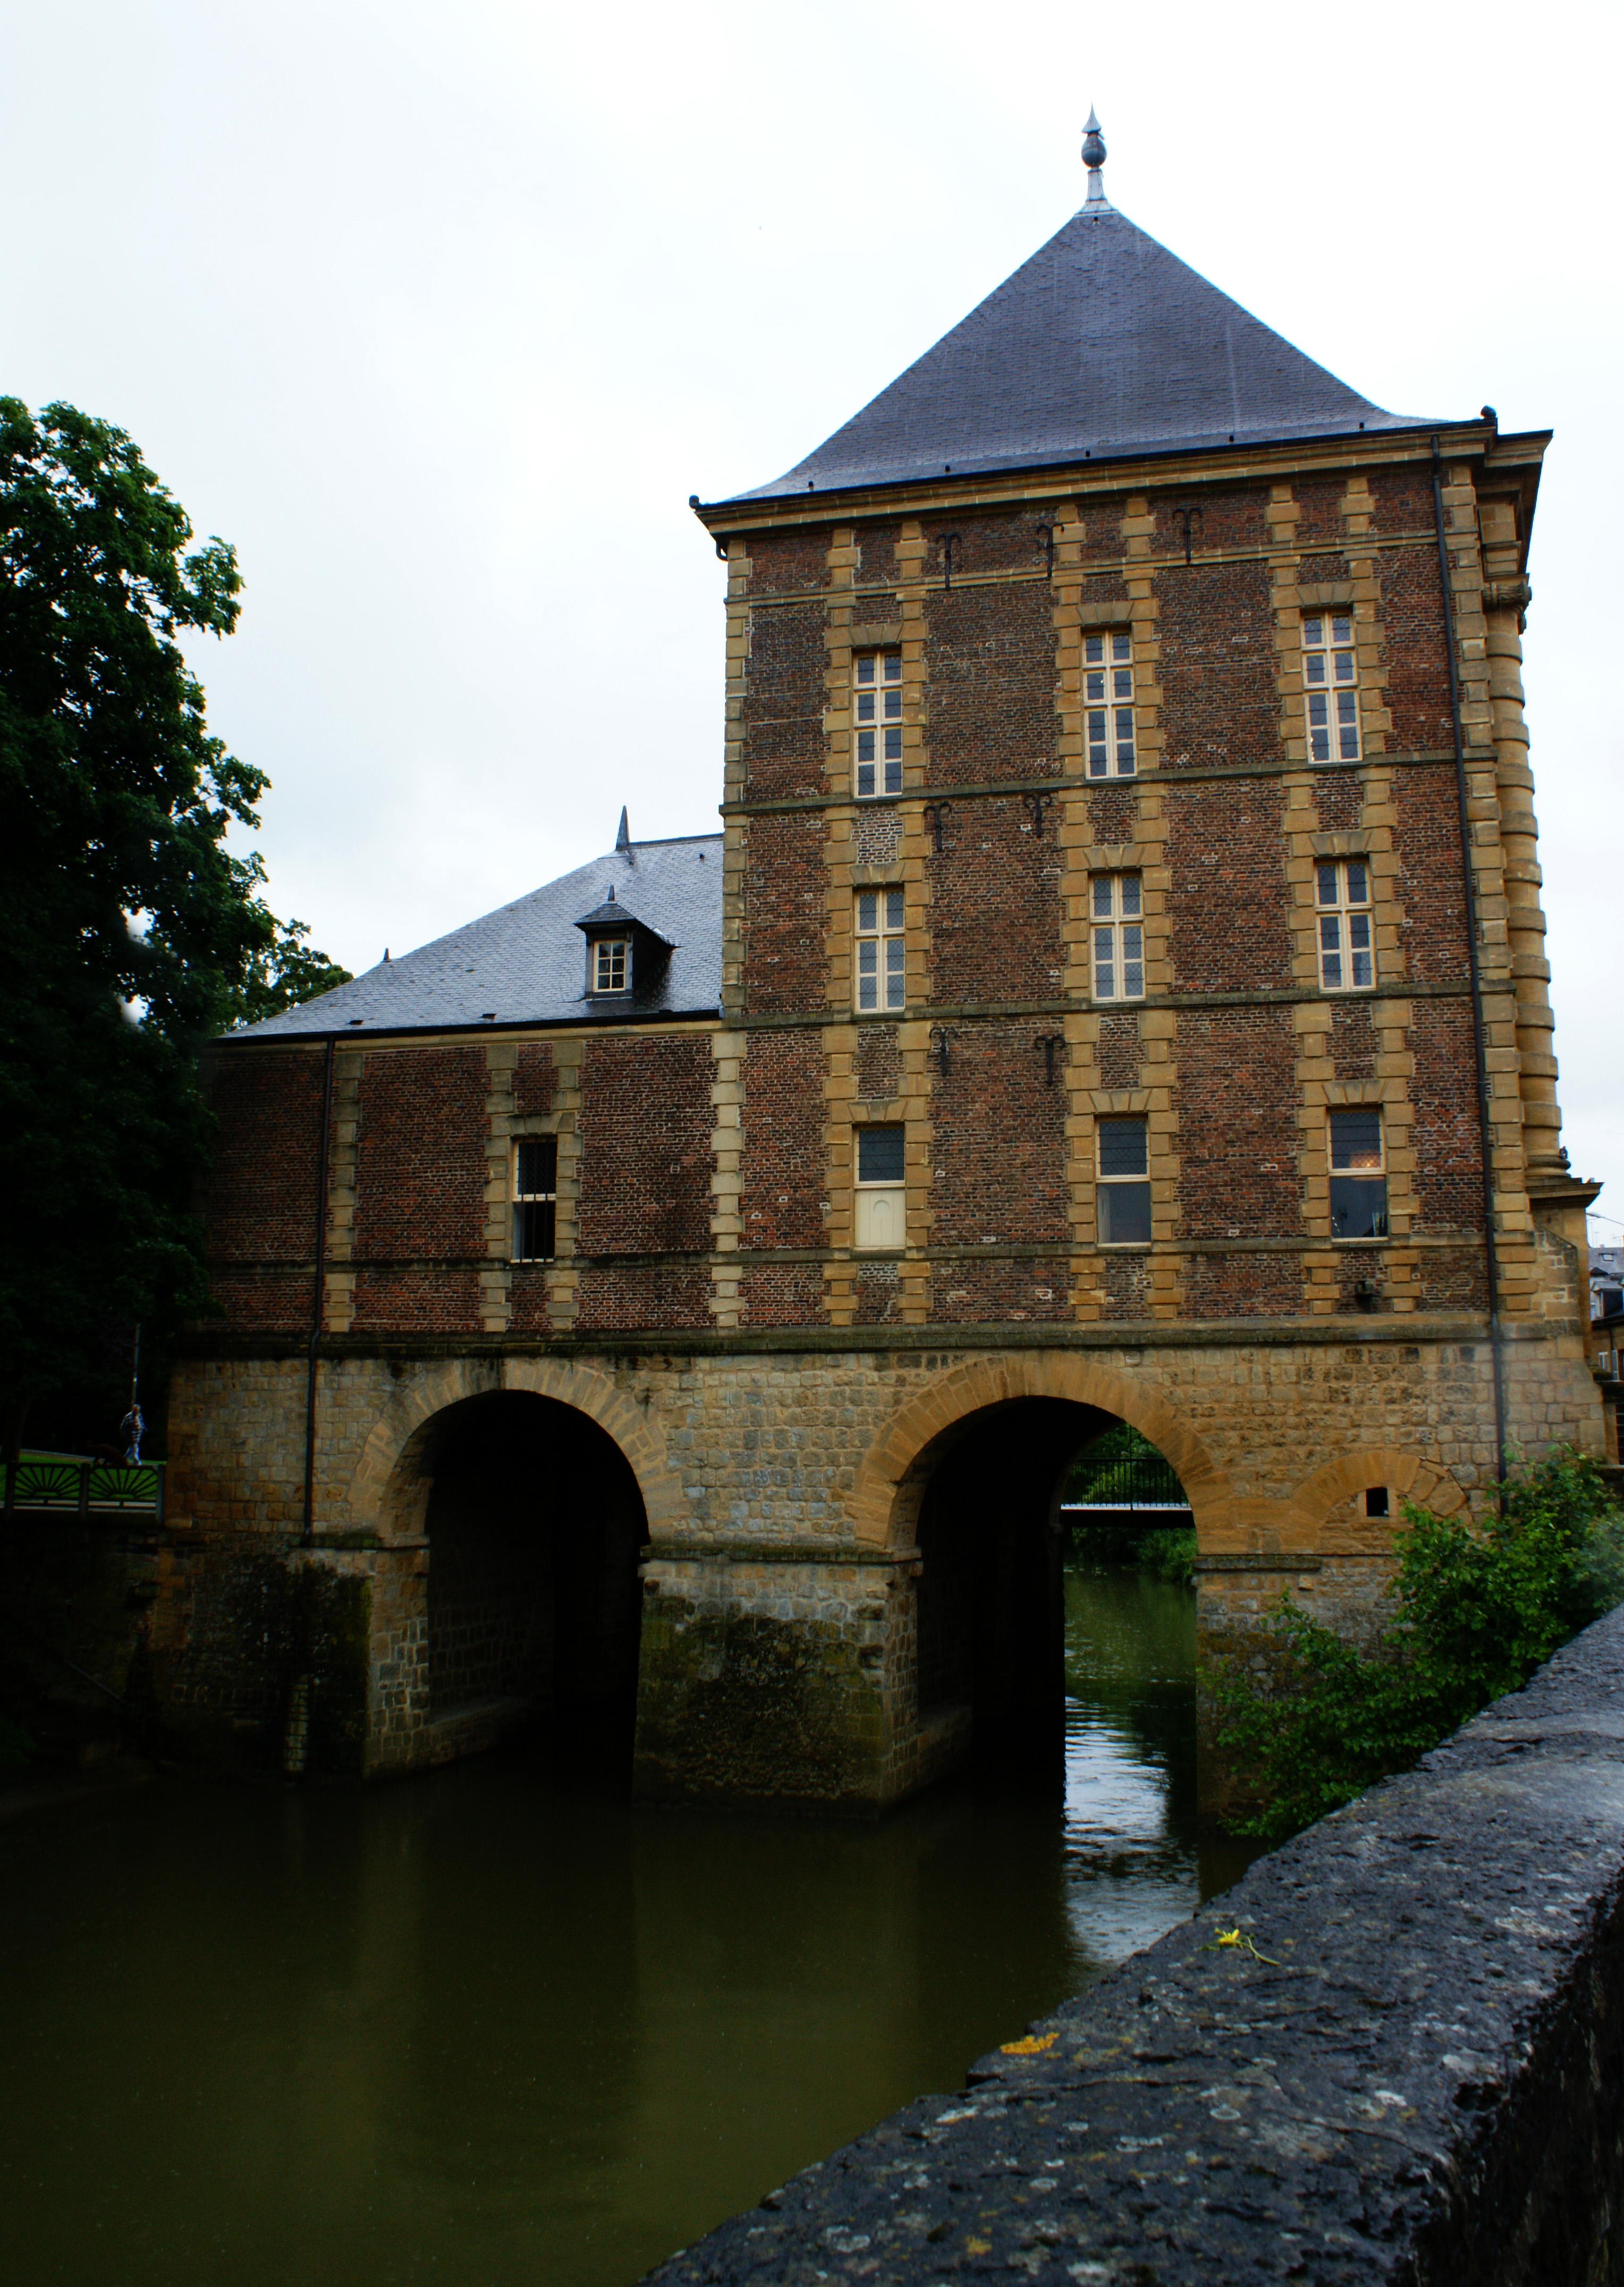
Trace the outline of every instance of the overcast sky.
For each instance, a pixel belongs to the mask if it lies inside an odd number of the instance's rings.
[[[1189,4],[1116,9],[1029,0],[695,0],[586,7],[548,0],[60,0],[27,10],[0,13],[0,176],[6,217],[0,387],[36,405],[64,397],[131,430],[199,528],[235,542],[247,582],[240,632],[198,653],[217,731],[273,779],[261,839],[273,903],[352,969],[423,942],[606,849],[623,801],[638,836],[711,830],[720,787],[722,569],[686,507],[779,474],[846,418],[1025,259],[1081,202],[1078,125],[1098,105],[1113,202],[1270,324],[1378,403],[1427,417],[1497,408],[1505,428],[1554,427],[1534,540],[1527,667],[1567,1126],[1575,1171],[1616,1180],[1601,1208],[1624,1219],[1619,536],[1620,224],[1615,119],[1624,11],[1612,4]]]

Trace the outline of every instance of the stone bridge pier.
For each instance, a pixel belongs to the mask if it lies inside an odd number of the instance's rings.
[[[1161,1450],[1186,1487],[1199,1541],[1198,1626],[1209,1648],[1246,1633],[1283,1588],[1344,1630],[1368,1624],[1406,1499],[1454,1510],[1492,1478],[1482,1347],[1404,1342],[1377,1322],[1367,1334],[1291,1346],[1237,1341],[944,1349],[880,1343],[749,1351],[729,1347],[411,1357],[358,1348],[321,1360],[315,1398],[312,1529],[305,1531],[305,1360],[196,1358],[178,1370],[171,1408],[173,1523],[152,1640],[154,1685],[171,1726],[231,1757],[287,1769],[382,1775],[473,1752],[515,1726],[545,1719],[630,1765],[643,1797],[872,1811],[899,1800],[991,1738],[1060,1739],[1059,1491],[1072,1457],[1104,1426],[1128,1421]],[[1594,1396],[1581,1359],[1533,1344],[1512,1384],[1515,1431],[1531,1451],[1565,1436],[1588,1443]]]

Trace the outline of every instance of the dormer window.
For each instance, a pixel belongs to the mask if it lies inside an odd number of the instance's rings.
[[[636,994],[641,1005],[658,1005],[663,988],[663,978],[674,948],[673,942],[620,901],[613,883],[606,890],[602,902],[575,923],[586,938],[586,998],[595,1000]]]
[[[594,994],[621,993],[630,989],[631,978],[631,944],[629,937],[606,937],[598,938],[592,946],[592,991]]]

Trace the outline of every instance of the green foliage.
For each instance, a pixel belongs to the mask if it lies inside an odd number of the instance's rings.
[[[1218,1710],[1217,1741],[1251,1777],[1259,1806],[1237,1830],[1273,1839],[1295,1831],[1351,1799],[1380,1777],[1408,1767],[1491,1700],[1519,1689],[1563,1642],[1624,1598],[1624,1519],[1593,1460],[1564,1450],[1501,1488],[1498,1511],[1480,1525],[1406,1505],[1390,1600],[1396,1611],[1367,1652],[1315,1621],[1287,1595],[1279,1600],[1268,1651],[1245,1666],[1233,1660],[1208,1680]]]
[[[33,416],[20,400],[0,397],[0,1184],[6,1200],[4,1256],[0,1268],[0,1376],[15,1438],[25,1405],[69,1384],[115,1322],[172,1320],[206,1301],[191,1196],[206,1163],[210,1128],[196,1087],[196,1050],[208,1035],[298,995],[321,958],[303,947],[300,925],[282,929],[260,897],[261,861],[226,849],[231,827],[252,827],[265,780],[208,732],[202,692],[177,640],[190,631],[226,636],[236,624],[241,582],[233,550],[216,538],[194,550],[188,520],[123,432],[63,404]]]

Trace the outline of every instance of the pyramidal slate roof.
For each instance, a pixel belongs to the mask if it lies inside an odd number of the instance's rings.
[[[774,481],[733,497],[744,501],[1140,453],[1412,427],[1414,420],[1382,410],[1307,357],[1129,220],[1094,191],[1088,203],[984,302],[807,458]]]
[[[630,843],[397,960],[387,961],[326,994],[226,1037],[234,1041],[337,1035],[363,1040],[368,1033],[495,1024],[612,1022],[717,1013],[720,1000],[723,844],[720,834],[665,841]],[[578,924],[612,892],[622,913],[670,945],[670,957],[640,984],[634,954],[634,990],[626,995],[591,999],[586,993],[586,944]]]

